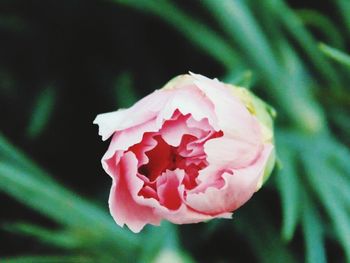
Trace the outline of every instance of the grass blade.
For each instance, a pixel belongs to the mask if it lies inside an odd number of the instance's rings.
[[[91,263],[96,262],[92,259],[87,256],[20,256],[22,257],[5,258],[1,259],[2,262],[11,263],[64,263]]]
[[[333,21],[326,16],[319,12],[315,10],[309,9],[301,9],[303,10],[298,10],[296,13],[300,18],[302,22],[304,25],[312,27],[316,29],[324,35],[332,44],[333,45],[339,48],[344,47],[345,45],[344,40],[336,25],[333,22]]]
[[[250,88],[254,85],[255,81],[253,74],[253,72],[249,70],[247,70],[231,76],[228,76],[231,78],[227,78],[225,79],[229,81],[228,82],[232,83],[237,86],[244,87],[249,89]]]
[[[296,161],[295,157],[291,152],[287,150],[288,146],[279,142],[279,149],[278,155],[282,162],[282,168],[279,172],[277,176],[277,185],[281,196],[282,208],[283,219],[282,230],[282,237],[288,241],[292,239],[298,222],[300,210],[300,191],[299,189],[301,185],[297,176],[298,174],[296,167]]]
[[[73,229],[77,229],[85,236],[90,236],[91,240],[99,241],[100,240],[111,240],[109,241],[116,253],[121,252],[126,256],[130,250],[136,249],[139,245],[138,239],[125,230],[116,226],[111,217],[98,207],[75,194],[57,183],[23,154],[11,145],[5,138],[0,136],[0,191],[4,192],[21,202],[61,224]]]
[[[54,87],[49,87],[42,90],[38,97],[32,112],[28,127],[27,128],[27,133],[28,137],[32,139],[37,138],[41,134],[48,123],[51,116],[53,112],[56,99],[56,93]]]
[[[257,23],[244,2],[239,0],[237,1],[224,0],[220,1],[206,0],[202,3],[211,11],[223,28],[233,40],[237,43],[259,68],[262,71],[267,75],[275,77],[277,79],[280,71],[279,68],[275,62],[275,58],[268,41],[267,40],[261,30],[258,23]]]
[[[323,232],[323,228],[322,223],[316,210],[315,209],[315,205],[311,203],[305,192],[303,196],[302,224],[304,235],[306,254],[306,263],[327,263],[324,243]]]
[[[65,231],[54,231],[50,230],[37,226],[25,223],[16,223],[14,224],[6,224],[2,227],[6,230],[13,233],[16,233],[36,238],[45,244],[49,244],[54,246],[63,248],[68,249],[72,249],[77,248],[82,246],[82,240],[77,237],[78,236],[73,236],[71,232]]]
[[[240,216],[236,218],[234,225],[235,229],[242,234],[248,239],[252,249],[255,253],[258,259],[257,262],[266,263],[276,262],[293,263],[298,262],[282,240],[281,240],[277,230],[271,222],[273,221],[263,203],[258,203],[256,202],[254,207],[240,212]]]
[[[117,100],[117,104],[119,108],[126,108],[132,106],[132,104],[136,102],[137,100],[137,96],[133,87],[133,80],[131,74],[127,72],[121,72],[116,79],[115,84],[115,92]]]
[[[325,44],[321,43],[320,45],[319,43],[319,49],[328,57],[348,67],[350,67],[350,55],[347,54],[337,49],[331,47]]]
[[[302,23],[300,19],[288,6],[283,0],[269,0],[273,3],[270,4],[273,5],[276,16],[283,24],[289,32],[307,53],[311,61],[321,74],[321,76],[326,76],[329,81],[335,89],[338,89],[340,85],[339,81],[337,77],[337,73],[325,59],[320,56],[320,52],[317,48],[317,43],[309,32],[305,28]]]
[[[337,196],[338,192],[333,191],[329,186],[329,185],[323,178],[333,174],[333,169],[328,166],[326,160],[320,160],[320,157],[315,158],[315,156],[312,156],[312,152],[310,152],[305,154],[304,158],[304,162],[308,177],[312,186],[318,197],[322,202],[328,214],[332,221],[332,224],[337,234],[339,241],[343,248],[346,256],[347,262],[350,262],[350,218],[347,212],[347,210]]]
[[[0,191],[3,191],[25,204],[60,223],[68,226],[82,229],[96,238],[101,238],[107,233],[113,234],[124,245],[131,246],[136,245],[136,239],[129,235],[124,231],[116,226],[108,215],[103,212],[97,207],[85,201],[81,198],[73,193],[57,185],[52,185],[48,186],[27,172],[5,163],[0,163]],[[88,227],[94,225],[94,230]]]
[[[277,57],[260,25],[245,2],[240,0],[234,1],[226,0],[220,1],[206,0],[202,2],[211,11],[220,24],[227,33],[239,46],[245,54],[247,58],[256,71],[258,78],[260,77],[270,86],[266,90],[276,101],[280,106],[280,110],[284,110],[284,112],[295,125],[308,132],[316,132],[324,128],[324,124],[323,113],[321,108],[315,100],[310,92],[309,81],[305,81],[306,72],[304,70],[304,66],[298,58],[296,53],[287,45],[283,51],[288,51],[287,58],[289,63],[295,64],[294,68],[298,70],[290,71]]]
[[[350,11],[350,2],[347,0],[337,0],[335,1],[338,7],[339,11],[340,12],[342,16],[349,33],[350,33],[350,19],[349,15]]]
[[[35,177],[39,180],[43,182],[49,187],[55,183],[50,176],[42,170],[29,158],[24,154],[19,149],[14,146],[0,133],[0,159],[2,162],[11,163],[18,168],[21,168],[31,173]]]

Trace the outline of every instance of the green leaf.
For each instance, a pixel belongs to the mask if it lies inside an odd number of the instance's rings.
[[[310,200],[306,193],[303,193],[302,224],[304,235],[305,244],[306,252],[306,263],[327,263],[324,244],[323,229],[323,224],[320,218],[314,204]]]
[[[38,97],[34,107],[32,113],[27,130],[27,134],[29,138],[33,139],[38,137],[43,131],[47,125],[52,114],[54,109],[54,105],[56,100],[56,93],[54,87],[49,87],[42,90]]]
[[[117,104],[119,108],[126,108],[132,106],[132,104],[136,102],[137,100],[137,96],[133,87],[133,80],[131,74],[127,72],[123,72],[121,73],[120,73],[115,82],[115,91],[117,100]]]
[[[274,89],[274,91],[283,91],[279,95],[282,99],[278,101],[281,106],[287,107],[286,111],[294,122],[294,126],[307,133],[315,133],[322,132],[326,126],[324,113],[322,107],[315,99],[310,91],[313,87],[305,67],[297,53],[291,47],[287,41],[280,41],[280,45],[279,47],[283,64],[285,70],[284,81],[283,85],[279,84]],[[271,96],[275,96],[272,93]]]
[[[2,162],[0,165],[0,176],[2,184],[0,186],[0,190],[1,190],[12,196],[31,207],[56,220],[61,223],[74,226],[75,226],[87,220],[79,212],[82,208],[80,207],[81,203],[77,196],[74,195],[66,190],[55,185],[47,185],[31,174],[23,169],[19,169],[13,165]],[[71,211],[75,211],[76,214],[72,216],[66,216],[71,215]],[[79,207],[73,207],[77,205]]]
[[[136,239],[129,235],[124,231],[116,226],[109,216],[92,204],[87,202],[75,194],[57,185],[47,185],[36,178],[26,171],[17,168],[11,165],[4,163],[0,163],[0,179],[2,183],[0,185],[0,191],[3,191],[25,204],[60,223],[75,228],[81,228],[84,232],[93,236],[97,239],[101,238],[108,233],[119,239],[123,245],[136,245]],[[88,226],[94,226],[92,229]]]
[[[0,190],[6,193],[26,205],[60,223],[74,229],[79,229],[83,235],[90,236],[90,239],[96,241],[109,239],[116,252],[126,253],[139,245],[138,239],[116,225],[110,216],[98,207],[58,184],[43,171],[38,167],[22,153],[9,144],[5,138],[0,136],[0,153],[5,153],[0,158]],[[7,154],[14,154],[14,158],[8,158]]]
[[[339,11],[342,16],[343,19],[348,30],[348,33],[350,33],[350,19],[349,15],[350,11],[350,2],[347,0],[338,0],[334,1],[337,5]]]
[[[6,230],[10,232],[16,233],[33,237],[45,244],[50,244],[55,246],[64,248],[68,249],[72,249],[77,248],[82,246],[83,241],[80,234],[78,238],[78,236],[73,234],[71,231],[54,231],[50,230],[37,226],[25,223],[16,223],[14,224],[6,224],[2,227]]]
[[[339,50],[322,43],[319,44],[319,49],[327,56],[332,59],[346,66],[350,67],[350,56],[347,54]]]
[[[339,30],[337,26],[333,21],[323,14],[316,10],[308,9],[303,9],[301,10],[297,10],[296,13],[300,18],[304,25],[309,26],[315,28],[323,34],[332,44],[333,45],[339,47],[343,47],[345,46],[343,37]]]
[[[154,260],[153,263],[173,262],[174,263],[194,263],[194,262],[191,257],[183,251],[176,250],[170,249],[165,249],[161,251],[160,252]]]
[[[181,248],[178,235],[178,231],[177,226],[169,222],[164,221],[161,225],[156,227],[152,226],[147,226],[145,235],[142,248],[142,252],[139,259],[139,262],[152,263],[171,262],[175,261],[173,262],[194,263],[190,256],[185,253],[183,248]]]
[[[280,70],[275,60],[275,57],[270,45],[257,22],[244,1],[237,0],[237,1],[224,0],[220,1],[212,0],[204,0],[203,3],[207,8],[215,17],[226,32],[240,47],[246,54],[259,68],[266,75],[273,76],[277,81]]]
[[[254,73],[250,70],[247,70],[237,75],[234,77],[233,75],[231,81],[228,82],[235,84],[234,85],[246,88],[251,88],[254,84],[255,80],[253,74]]]
[[[331,110],[329,112],[330,116],[334,122],[334,124],[346,134],[347,140],[349,143],[350,133],[350,117],[347,111],[344,111],[342,108],[338,107]]]
[[[337,196],[338,202],[342,204],[347,207],[350,212],[350,193],[349,189],[350,185],[350,179],[345,175],[344,177],[344,173],[338,172],[334,166],[332,176],[327,176],[324,178],[325,182],[329,185],[329,187],[333,189],[333,191],[338,193]]]
[[[5,163],[10,163],[15,167],[23,169],[27,171],[34,177],[43,182],[49,187],[56,184],[51,177],[44,171],[39,168],[33,161],[17,148],[8,141],[5,136],[0,133],[0,161]]]
[[[266,263],[276,262],[293,263],[299,262],[295,258],[293,254],[288,248],[285,243],[281,240],[277,230],[274,226],[273,221],[268,212],[268,209],[265,204],[257,199],[254,200],[257,200],[250,204],[250,210],[246,207],[238,212],[237,211],[236,217],[233,223],[234,228],[246,238],[250,244],[250,246],[257,258],[257,262]]]
[[[306,152],[303,158],[305,167],[307,172],[308,178],[312,187],[318,196],[321,201],[331,220],[333,226],[339,239],[340,244],[342,245],[346,256],[347,262],[350,262],[350,217],[342,201],[338,196],[339,192],[333,190],[330,186],[325,179],[329,176],[332,176],[336,173],[333,168],[328,165],[326,160],[320,154],[320,150],[317,157],[312,155],[313,151],[318,149],[312,149],[312,151]]]
[[[337,169],[343,174],[341,175],[350,179],[350,153],[349,148],[345,147],[347,146],[342,143],[339,143],[336,139],[332,138],[328,138],[323,140],[321,145],[324,152],[327,153],[328,158],[327,162],[328,160],[332,165],[334,172],[337,172],[336,168]]]
[[[278,57],[278,53],[273,49],[271,44],[252,12],[248,7],[246,1],[237,0],[237,1],[224,0],[220,1],[210,0],[204,0],[203,2],[209,11],[211,11],[222,27],[245,55],[246,59],[251,65],[259,77],[269,85],[265,90],[279,103],[280,107],[289,118],[295,125],[308,132],[314,133],[324,128],[324,121],[322,109],[313,97],[310,91],[309,81],[305,81],[307,76],[304,66],[294,50],[287,44],[287,41],[281,41],[281,47],[286,46],[285,50],[288,51],[288,59],[295,64],[294,68],[298,69],[291,72],[281,62]]]
[[[2,262],[11,263],[79,263],[90,263],[97,262],[93,260],[95,259],[90,258],[87,256],[60,256],[62,255],[57,256],[53,256],[49,255],[51,256],[24,256],[9,258],[5,258],[1,259]]]
[[[337,72],[332,67],[320,54],[316,47],[316,42],[312,36],[306,29],[303,24],[300,18],[289,7],[284,0],[269,0],[273,9],[275,13],[276,18],[280,21],[292,36],[300,45],[306,52],[310,60],[317,69],[321,74],[321,76],[325,76],[329,82],[331,87],[338,89],[340,85]]]
[[[282,208],[283,219],[282,230],[282,237],[288,241],[292,239],[298,222],[300,211],[300,190],[301,184],[298,178],[298,172],[296,169],[296,158],[292,152],[287,150],[288,146],[282,143],[278,143],[279,147],[278,156],[280,157],[282,164],[282,168],[279,172],[276,178],[277,180],[277,185],[281,196]]]

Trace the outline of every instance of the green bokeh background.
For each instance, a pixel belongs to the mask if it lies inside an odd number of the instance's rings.
[[[244,262],[305,262],[309,263],[338,262],[350,262],[350,89],[350,63],[349,50],[350,28],[350,0],[321,1],[243,0],[204,0],[200,1],[150,0],[72,0],[68,1],[0,0],[0,165],[0,262]],[[243,207],[234,213],[233,220],[214,220],[207,223],[177,226],[164,222],[161,227],[148,226],[140,235],[116,226],[108,212],[107,201],[111,180],[100,167],[100,159],[109,143],[102,143],[92,122],[96,114],[130,106],[137,100],[162,85],[176,75],[190,71],[249,88],[273,106],[278,113],[275,126],[278,157],[278,164],[268,183]]]

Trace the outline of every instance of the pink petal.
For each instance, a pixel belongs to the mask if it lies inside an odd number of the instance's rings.
[[[224,132],[224,136],[226,136],[256,144],[261,141],[262,137],[259,124],[256,118],[252,115],[250,113],[242,102],[234,96],[233,92],[226,86],[222,83],[215,79],[213,80],[200,75],[191,73],[191,74],[195,79],[195,83],[200,90],[210,99],[214,106],[220,129]]]
[[[193,156],[199,157],[200,156],[204,156],[207,160],[207,155],[205,152],[205,146],[206,144],[209,140],[217,138],[222,137],[222,132],[209,131],[208,133],[201,138],[188,142],[186,146],[186,150],[185,151],[182,149],[181,155],[186,157]]]
[[[99,135],[101,135],[103,140],[108,139],[114,132],[126,129],[137,126],[154,118],[158,115],[157,113],[161,110],[170,98],[166,92],[157,90],[142,99],[135,104],[131,107],[127,109],[121,109],[117,111],[108,113],[100,114],[96,117],[93,123],[99,125]]]
[[[232,214],[233,213],[225,212],[219,213],[215,215],[211,215],[196,211],[189,207],[184,204],[178,210],[174,212],[170,210],[168,212],[159,214],[169,221],[175,224],[185,224],[198,223],[206,221],[215,218],[231,218]]]
[[[217,123],[217,119],[213,110],[213,105],[201,91],[194,84],[190,84],[186,83],[183,87],[180,82],[177,89],[163,90],[165,92],[169,93],[169,98],[170,98],[164,106],[162,110],[159,114],[157,118],[157,125],[161,126],[164,121],[170,119],[174,112],[178,110],[184,115],[191,114],[192,118],[198,121],[206,118],[210,124],[214,129],[218,129]]]
[[[181,184],[184,177],[184,171],[180,169],[177,169],[173,171],[168,170],[164,173],[158,178],[157,183],[158,194],[160,202],[155,207],[155,213],[159,215],[163,218],[173,223],[178,224],[196,223],[205,221],[214,218],[213,216],[197,212],[187,206],[184,202],[184,197],[185,191],[183,185]],[[231,213],[223,212],[214,217],[221,218],[229,218],[231,215]],[[145,199],[140,202],[149,205],[148,200]]]
[[[98,125],[99,127],[99,135],[102,136],[102,140],[107,140],[116,130],[117,125],[119,125],[123,120],[128,112],[129,111],[125,109],[121,109],[117,111],[116,111],[97,115],[93,123]]]
[[[252,143],[248,141],[245,141],[226,136],[213,139],[207,141],[204,146],[204,150],[207,156],[207,160],[209,164],[214,164],[221,167],[226,168],[234,168],[236,169],[245,167],[252,163],[256,158],[262,149],[262,145]]]
[[[184,177],[184,170],[177,169],[173,171],[168,170],[161,175],[157,180],[157,190],[159,198],[160,204],[166,207],[171,210],[175,210],[179,209],[182,203],[183,197],[183,191],[180,191],[179,187]]]
[[[203,134],[202,127],[200,127],[205,125],[201,122],[197,122],[198,125],[196,127],[194,121],[190,123],[194,126],[190,127],[188,126],[187,122],[190,118],[192,121],[191,115],[183,116],[185,115],[181,115],[176,118],[177,119],[168,120],[164,123],[160,131],[160,133],[163,138],[168,144],[173,146],[175,147],[179,146],[184,135],[191,135],[198,138]]]
[[[226,184],[222,188],[212,187],[208,187],[204,192],[194,193],[188,193],[186,199],[186,203],[191,207],[197,211],[213,215],[220,213],[232,211],[238,208],[251,198],[251,197],[256,190],[258,182],[261,176],[263,176],[264,169],[268,158],[272,150],[272,145],[266,145],[263,151],[255,163],[248,167],[242,169],[234,170],[232,175],[226,171],[222,176]]]
[[[147,131],[149,132],[157,130],[155,126],[155,121],[150,120],[138,126],[134,127],[121,131],[117,132],[114,134],[108,149],[102,158],[102,166],[110,176],[112,176],[110,172],[107,164],[112,157],[116,154],[115,158],[119,158],[122,153],[130,147],[135,145],[144,140],[140,148],[136,147],[135,151],[139,162],[139,166],[146,162],[148,162],[148,158],[145,154],[146,151],[152,149],[156,145],[156,141],[150,136],[143,134]],[[117,159],[114,161],[117,165],[120,159]]]
[[[154,148],[146,153],[148,157],[149,161],[148,163],[141,167],[140,166],[140,170],[143,170],[142,174],[146,175],[149,179],[150,181],[154,181],[159,176],[172,164],[172,162],[174,147],[169,146],[162,138],[160,135],[157,135],[153,138],[156,140],[157,144]]]
[[[154,147],[155,148],[158,142],[154,139],[154,133],[144,133],[143,137],[141,142],[129,147],[129,151],[131,151],[135,154],[138,161],[138,167],[148,163],[149,161],[149,159],[147,155],[147,152],[151,151]]]
[[[154,194],[147,189],[143,190],[150,194],[149,198],[145,198],[139,194],[143,189],[144,184],[143,180],[136,176],[137,159],[133,153],[127,152],[120,160],[118,167],[114,170],[115,174],[109,200],[111,214],[118,225],[122,226],[125,224],[135,233],[139,232],[147,224],[159,225],[162,218],[177,224],[196,223],[211,219],[213,216],[199,213],[188,207],[184,203],[183,198],[184,190],[180,182],[184,175],[183,171],[177,169],[176,172],[172,171],[168,178],[159,184],[160,188],[160,195],[162,199],[163,206],[154,198]],[[217,217],[228,218],[232,214],[224,212],[214,216]],[[181,205],[175,210],[167,208],[165,205],[170,205],[171,208],[175,208],[174,203],[178,206],[179,198],[181,196]]]
[[[155,214],[152,207],[137,203],[135,199],[139,198],[138,194],[144,184],[143,181],[136,176],[137,170],[137,160],[134,154],[128,151],[121,159],[118,168],[115,172],[116,174],[111,190],[109,199],[110,211],[116,223],[122,227],[125,223],[133,232],[137,233],[147,224],[160,225],[161,218]]]

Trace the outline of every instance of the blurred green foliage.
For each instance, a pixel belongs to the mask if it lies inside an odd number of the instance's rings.
[[[331,47],[324,44],[320,44],[319,47],[322,52],[329,57],[340,63],[349,67],[350,67],[350,56],[341,51]]]
[[[349,72],[350,56],[346,54],[346,46],[350,37],[350,2],[346,0],[333,1],[331,5],[341,13],[343,19],[336,25],[330,18],[316,10],[293,10],[282,0],[255,1],[251,0],[202,0],[201,5],[211,14],[221,32],[218,32],[171,0],[110,0],[116,4],[126,6],[156,17],[175,28],[188,41],[223,65],[227,72],[221,78],[239,85],[252,87],[256,93],[263,94],[265,99],[276,108],[278,115],[275,129],[277,149],[281,166],[266,187],[279,194],[283,221],[281,227],[276,225],[268,202],[257,201],[256,205],[243,208],[232,221],[232,228],[245,237],[258,262],[299,262],[303,260],[309,263],[336,262],[350,262],[350,152],[344,138],[349,137],[350,109]],[[54,230],[24,222],[9,223],[3,226],[8,231],[34,237],[40,241],[62,249],[58,256],[26,256],[5,260],[5,262],[171,262],[170,258],[179,262],[194,262],[189,253],[184,252],[175,226],[164,223],[161,228],[150,227],[138,236],[116,226],[108,214],[91,201],[86,200],[62,186],[1,135],[0,140],[0,190],[58,223],[59,227]],[[39,94],[28,125],[27,133],[30,138],[38,137],[49,122],[56,96],[54,88],[46,88]],[[125,72],[116,78],[118,105],[126,108],[136,100],[131,73]],[[7,18],[0,21],[2,26],[21,27],[21,20]],[[293,244],[297,232],[304,241],[301,255]],[[330,242],[344,253],[331,258],[327,246]],[[311,29],[319,31],[330,42],[321,45]],[[208,223],[208,235],[219,227],[221,223]]]
[[[55,89],[51,87],[47,88],[43,89],[41,93],[38,97],[36,102],[32,110],[32,114],[30,120],[27,130],[27,134],[29,138],[37,138],[46,126],[52,114],[56,97]]]

